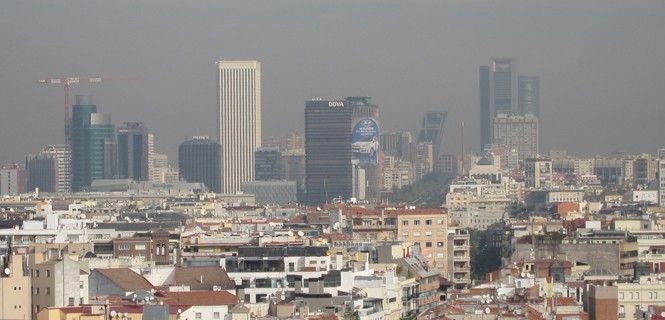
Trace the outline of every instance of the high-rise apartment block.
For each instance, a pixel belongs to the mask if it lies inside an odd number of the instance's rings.
[[[118,178],[123,179],[131,179],[137,181],[142,181],[149,180],[149,164],[150,144],[148,131],[145,125],[141,122],[126,122],[123,126],[118,128],[117,137]]]
[[[180,177],[187,182],[196,182],[203,183],[211,192],[221,193],[220,178],[220,145],[215,141],[203,136],[200,136],[184,142],[179,147],[179,167]]]
[[[495,144],[502,145],[509,150],[516,149],[520,161],[538,156],[539,150],[539,125],[537,117],[531,114],[521,115],[498,114],[494,119],[493,128],[494,135],[493,139]]]
[[[413,183],[413,166],[411,162],[399,160],[399,158],[394,156],[384,156],[383,165],[383,190],[391,190],[394,188],[401,188],[410,184]]]
[[[255,150],[261,146],[261,66],[259,61],[218,61],[217,66],[217,91],[219,135],[219,141],[221,146],[222,192],[232,194],[241,191],[242,182],[253,181],[255,177]]]
[[[545,158],[530,158],[525,160],[525,186],[527,187],[539,189],[544,188],[551,188],[553,180],[553,173],[552,160]]]
[[[317,99],[307,101],[305,107],[305,143],[306,165],[306,180],[307,202],[313,204],[322,204],[336,198],[349,199],[352,194],[352,150],[351,143],[352,109],[346,100],[328,100]]]
[[[0,166],[0,196],[7,195],[17,195],[26,192],[25,185],[26,179],[25,174],[25,170],[18,164],[12,163]]]
[[[432,172],[433,172],[435,164],[434,147],[431,142],[419,142],[416,146],[415,176],[416,181],[417,180],[421,179],[425,176]]]

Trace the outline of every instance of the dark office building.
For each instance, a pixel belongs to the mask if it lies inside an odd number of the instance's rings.
[[[305,111],[306,190],[308,203],[313,204],[322,204],[336,198],[349,199],[352,193],[352,168],[351,161],[352,155],[351,140],[352,110],[346,100],[311,100],[306,102]]]
[[[119,127],[117,137],[118,178],[123,179],[131,179],[137,181],[143,181],[148,180],[148,131],[145,125],[141,122],[126,122],[123,127]]]
[[[36,155],[28,155],[26,158],[27,184],[27,190],[33,191],[38,188],[40,192],[55,193],[57,189],[57,157],[53,154],[47,154],[41,153]]]
[[[221,160],[220,155],[221,151],[221,147],[219,143],[206,137],[194,137],[193,139],[183,142],[179,147],[179,167],[180,177],[187,182],[195,182],[202,183],[211,191],[217,193],[221,193],[221,185],[220,168]]]
[[[500,58],[491,60],[491,83],[490,85],[491,99],[493,106],[494,115],[501,113],[510,113],[514,111],[513,90],[513,61],[509,58]]]
[[[385,133],[380,135],[380,145],[384,156],[393,156],[398,158],[403,161],[409,161],[413,163],[415,160],[415,144],[412,136],[410,132],[396,132],[392,133]]]
[[[536,76],[518,76],[518,102],[519,112],[522,114],[530,113],[540,117],[540,77]]]
[[[490,105],[490,70],[488,66],[481,66],[479,72],[479,81],[480,103],[480,151],[483,152],[486,146],[492,143],[492,113]]]
[[[87,189],[95,179],[100,179],[111,178],[115,175],[113,171],[116,159],[114,150],[109,150],[109,146],[115,144],[115,126],[111,123],[109,115],[103,114],[98,114],[96,105],[92,104],[90,96],[86,96],[76,95],[76,104],[72,106],[71,140],[72,160],[72,187],[73,191],[81,191]]]
[[[281,166],[280,164],[282,155],[278,147],[265,147],[255,150],[255,181],[279,180],[282,179],[280,172]]]

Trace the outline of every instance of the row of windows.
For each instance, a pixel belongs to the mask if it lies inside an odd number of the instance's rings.
[[[414,219],[413,221],[413,225],[420,225],[421,223],[422,222],[418,219]],[[425,221],[425,225],[432,225],[432,220],[430,219],[426,219]],[[409,225],[409,220],[403,220],[402,223],[403,226]],[[437,220],[437,224],[441,225],[442,223],[443,225],[443,220]]]
[[[434,245],[433,244],[432,242],[425,242],[425,247],[430,248]],[[437,247],[442,247],[444,246],[444,242],[437,242]],[[414,242],[414,245],[420,245],[420,242]]]
[[[32,270],[31,271],[31,276],[34,277],[40,277],[40,270],[36,270],[34,269]],[[47,278],[51,276],[51,272],[50,270],[46,270],[46,276]]]
[[[619,295],[619,299],[621,300],[625,299],[630,300],[639,300],[640,298],[640,292],[629,292],[625,293],[620,291]],[[652,299],[653,300],[658,299],[658,292],[648,292],[648,299]]]

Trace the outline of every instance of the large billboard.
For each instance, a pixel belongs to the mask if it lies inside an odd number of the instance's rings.
[[[361,164],[366,164],[375,165],[378,163],[379,141],[379,128],[377,123],[374,119],[368,118],[363,118],[358,121],[354,127],[352,133],[352,149],[354,158],[359,160]]]

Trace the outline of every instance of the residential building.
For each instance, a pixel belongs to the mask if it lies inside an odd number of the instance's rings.
[[[530,188],[540,189],[547,188],[552,188],[553,178],[552,160],[547,158],[529,158],[524,160],[525,176],[525,187]]]
[[[242,182],[253,181],[255,177],[255,162],[254,153],[257,148],[261,146],[261,112],[262,108],[261,93],[261,64],[257,61],[230,61],[224,60],[217,63],[218,78],[217,83],[217,93],[219,128],[219,141],[221,145],[221,177],[222,181],[221,188],[223,193],[232,194],[240,191]]]
[[[618,309],[619,319],[631,320],[640,319],[636,316],[640,310],[646,313],[648,305],[662,305],[663,297],[665,297],[665,285],[658,279],[658,275],[653,274],[639,277],[638,282],[632,283],[626,283],[622,282],[616,283],[618,302]]]
[[[5,164],[0,167],[0,196],[7,195],[17,195],[26,192],[26,176],[25,171],[19,164],[13,163],[11,164]]]
[[[117,157],[118,161],[117,168],[117,177],[121,179],[131,179],[137,181],[145,181],[149,180],[150,141],[147,127],[141,122],[126,122],[123,126],[118,128],[117,133]]]
[[[449,265],[448,267],[450,280],[452,281],[457,289],[463,289],[471,284],[471,268],[470,259],[471,255],[470,250],[470,235],[466,229],[453,227],[448,229],[448,259]]]
[[[24,262],[24,256],[20,255],[11,256],[6,269],[2,270],[2,274],[0,277],[0,297],[2,297],[0,312],[0,319],[31,319],[31,285],[30,276],[26,274],[23,266]]]
[[[421,253],[428,263],[428,265],[441,271],[442,274],[447,275],[449,270],[448,261],[448,218],[446,213],[440,209],[404,209],[406,210],[385,211],[385,213],[397,215],[397,239],[403,241],[419,245]]]
[[[415,142],[410,132],[396,132],[392,133],[384,133],[380,135],[380,146],[384,156],[392,156],[403,161],[408,161],[412,163],[415,159]]]
[[[416,146],[415,178],[415,180],[419,180],[426,176],[434,171],[435,159],[434,147],[431,142],[419,142]]]
[[[493,129],[493,142],[502,145],[509,150],[516,149],[519,160],[523,161],[524,159],[536,157],[539,152],[539,125],[538,118],[532,114],[520,115],[512,115],[501,113],[494,118]]]
[[[217,193],[221,193],[220,178],[220,144],[212,140],[205,136],[197,136],[180,144],[178,149],[179,153],[179,166],[180,176],[184,181],[191,182],[197,182],[202,183],[211,191]]]
[[[351,139],[352,109],[346,100],[329,100],[315,99],[306,102],[305,111],[305,153],[307,202],[313,204],[322,204],[337,198],[348,199],[352,196],[352,166],[351,162],[352,156]]]
[[[384,156],[383,161],[383,188],[386,190],[391,190],[394,188],[401,188],[414,182],[413,166],[410,162],[398,160],[399,158],[392,156]]]
[[[61,256],[54,256],[49,260],[40,263],[32,264],[31,269],[32,299],[32,314],[35,315],[42,309],[49,307],[77,306],[87,302],[88,294],[81,290],[86,284],[82,282],[81,268],[80,264],[66,253],[60,252],[54,253]]]

